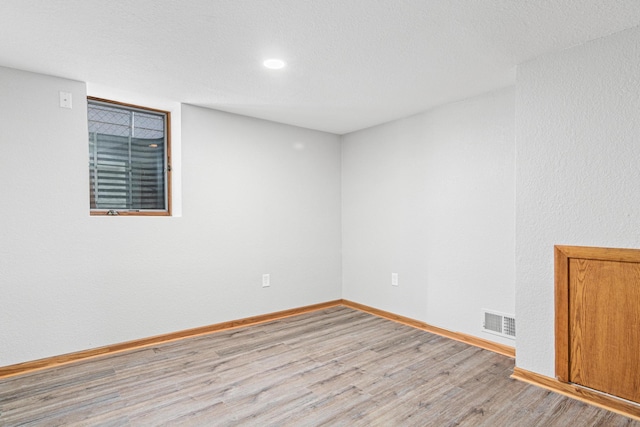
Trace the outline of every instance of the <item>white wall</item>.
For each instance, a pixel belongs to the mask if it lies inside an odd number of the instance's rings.
[[[198,271],[193,282],[209,288],[212,277],[220,282],[210,295],[220,306],[229,305],[234,308],[234,317],[285,309],[341,298],[340,207],[340,144],[336,135],[185,105],[183,111],[183,219],[192,234],[182,241],[188,247],[194,242],[199,243],[197,253],[190,249],[188,256],[178,255],[185,268]],[[271,273],[271,288],[260,289],[262,273]]]
[[[182,216],[169,218],[89,217],[85,95],[85,84],[0,67],[0,296],[0,366],[343,297],[450,329],[513,345],[513,341],[480,332],[480,308],[516,313],[518,327],[517,366],[553,377],[553,244],[635,247],[640,245],[640,197],[636,191],[640,176],[640,50],[640,29],[635,28],[558,53],[547,55],[519,66],[516,89],[498,91],[342,137],[189,106],[182,106]],[[73,110],[57,107],[59,90],[73,92]],[[272,273],[272,288],[261,289],[261,273]],[[399,272],[400,287],[390,287],[390,272]]]
[[[481,332],[482,308],[514,314],[515,195],[514,92],[511,88],[440,107],[418,115],[347,135],[343,139],[343,298],[424,321],[430,324],[511,345],[514,341]],[[399,273],[399,287],[391,287],[391,272]]]
[[[182,217],[89,217],[85,84],[0,67],[0,216],[0,366],[281,310],[340,298],[340,146],[338,136],[187,106],[182,110]],[[57,107],[59,90],[73,92],[73,110]],[[271,288],[261,288],[261,273],[271,273]]]
[[[540,57],[519,67],[517,81],[517,196],[516,293],[519,334],[517,349],[517,366],[554,378],[554,293],[553,248],[554,244],[640,248],[640,73],[640,28],[635,28],[561,52]]]

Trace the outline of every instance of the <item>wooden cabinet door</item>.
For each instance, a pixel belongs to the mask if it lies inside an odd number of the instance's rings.
[[[556,290],[556,375],[560,381],[569,382],[640,403],[640,250],[555,246]]]

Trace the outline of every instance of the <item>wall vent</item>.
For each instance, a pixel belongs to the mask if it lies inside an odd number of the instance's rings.
[[[483,310],[483,331],[515,340],[516,334],[515,316],[488,310]]]

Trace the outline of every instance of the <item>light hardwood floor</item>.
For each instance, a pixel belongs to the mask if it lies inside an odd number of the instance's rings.
[[[639,422],[509,378],[514,366],[513,359],[345,307],[336,307],[262,324],[221,332],[0,380],[0,426],[151,426],[164,425],[209,426],[538,426],[640,426]]]

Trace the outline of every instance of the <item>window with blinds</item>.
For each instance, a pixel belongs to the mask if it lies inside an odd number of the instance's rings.
[[[170,168],[169,157],[170,150],[168,131],[169,113],[135,106],[126,105],[108,101],[88,98],[89,159],[90,179],[90,206],[92,214],[131,215],[170,215]]]

